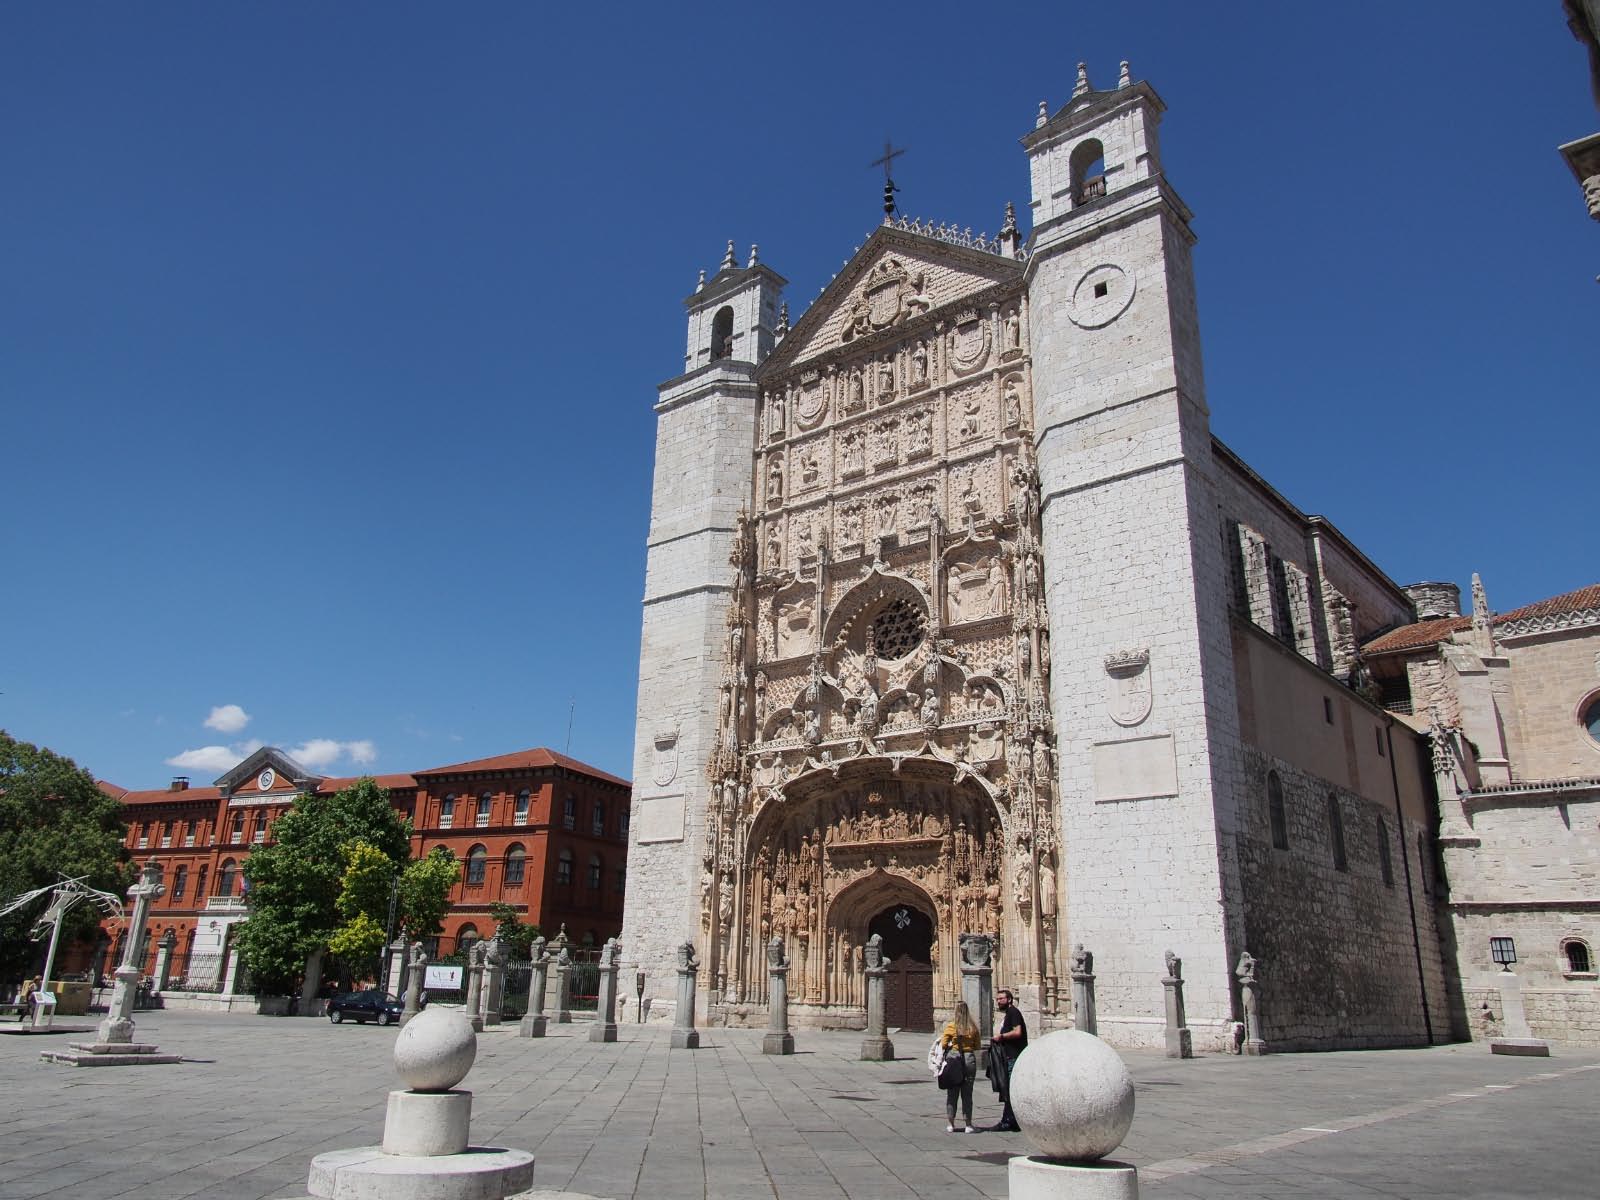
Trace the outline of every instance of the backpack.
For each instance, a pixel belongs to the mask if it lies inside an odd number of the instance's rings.
[[[942,1091],[962,1087],[966,1078],[965,1056],[959,1052],[946,1052],[941,1060],[937,1076],[937,1084]]]

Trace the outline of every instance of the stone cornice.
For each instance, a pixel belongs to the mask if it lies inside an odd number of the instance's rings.
[[[1566,612],[1499,622],[1494,623],[1495,638],[1500,641],[1600,624],[1600,608],[1590,608]]]

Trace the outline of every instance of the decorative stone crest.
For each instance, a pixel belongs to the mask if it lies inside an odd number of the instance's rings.
[[[840,337],[843,342],[886,329],[903,322],[911,316],[926,312],[931,304],[926,292],[926,277],[922,271],[910,272],[896,257],[885,257],[868,274],[861,291],[847,309]]]
[[[993,343],[993,331],[989,322],[982,320],[976,310],[968,309],[958,315],[955,325],[947,334],[947,346],[951,368],[959,375],[969,374],[981,368],[988,359]]]
[[[1104,660],[1107,677],[1107,711],[1116,723],[1123,726],[1134,726],[1146,719],[1152,708],[1152,687],[1149,667],[1150,657],[1148,648],[1118,650],[1107,655]]]
[[[669,730],[659,731],[654,735],[654,750],[652,766],[652,782],[659,787],[664,787],[672,783],[676,777],[678,768],[678,746],[679,730],[675,727]]]

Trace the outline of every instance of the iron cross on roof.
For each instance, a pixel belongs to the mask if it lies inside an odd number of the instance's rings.
[[[895,208],[894,194],[899,190],[892,180],[891,170],[893,160],[906,152],[904,148],[894,149],[890,140],[886,138],[883,156],[869,165],[883,167],[885,179],[884,192],[884,211],[886,220],[893,215]]]

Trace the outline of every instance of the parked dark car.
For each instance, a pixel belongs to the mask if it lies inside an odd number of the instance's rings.
[[[328,1001],[327,1014],[331,1022],[337,1024],[348,1018],[361,1024],[373,1019],[381,1026],[398,1022],[403,1010],[403,1003],[395,997],[378,989],[369,989],[364,991],[337,994]]]

